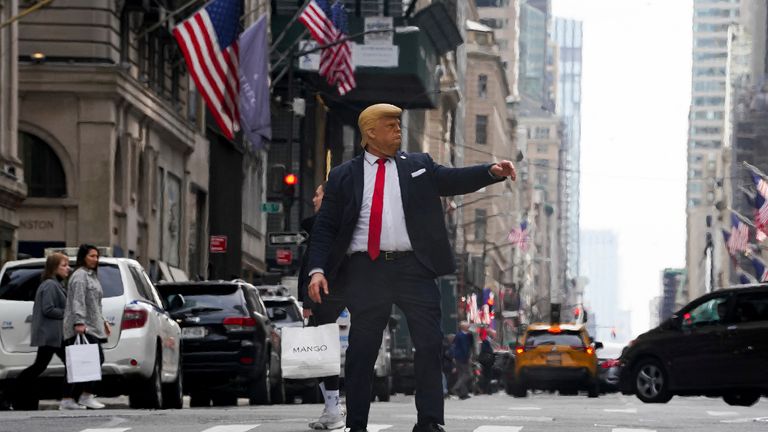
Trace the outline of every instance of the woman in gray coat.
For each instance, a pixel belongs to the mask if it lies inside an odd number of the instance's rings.
[[[14,403],[14,409],[35,409],[37,405],[37,400],[31,396],[30,391],[35,388],[33,381],[46,370],[54,355],[58,356],[65,363],[65,356],[63,344],[62,323],[66,301],[66,294],[62,282],[69,274],[69,261],[66,255],[59,253],[54,253],[47,258],[42,276],[42,281],[36,293],[33,309],[31,328],[31,340],[30,345],[38,347],[37,353],[34,363],[19,374],[17,387],[18,389]],[[64,399],[61,406],[65,405]]]
[[[103,318],[102,305],[103,290],[97,276],[99,257],[99,251],[95,246],[84,244],[79,247],[76,263],[76,268],[69,280],[67,292],[67,301],[64,316],[63,331],[66,345],[74,344],[77,337],[82,334],[91,343],[98,344],[101,364],[104,360],[101,344],[105,342],[111,333],[111,328],[107,321]],[[78,404],[90,409],[101,409],[105,406],[94,398],[93,393],[96,382],[87,382],[73,385],[72,394],[75,395],[82,392],[78,400]]]

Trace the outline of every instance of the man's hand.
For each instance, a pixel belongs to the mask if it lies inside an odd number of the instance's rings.
[[[308,290],[309,296],[315,303],[320,304],[322,303],[320,292],[322,291],[325,295],[329,295],[328,283],[323,273],[314,273],[308,286]]]
[[[516,170],[512,162],[507,160],[503,160],[499,162],[494,164],[490,168],[491,173],[499,177],[510,177],[512,181],[516,180]]]
[[[104,327],[107,338],[108,337],[111,335],[111,326],[108,321],[104,321]]]

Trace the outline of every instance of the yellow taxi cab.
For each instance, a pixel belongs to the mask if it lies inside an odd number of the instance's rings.
[[[597,358],[595,350],[603,347],[599,341],[593,344],[584,324],[556,324],[536,323],[528,326],[515,349],[515,360],[514,375],[510,393],[515,397],[526,397],[528,389],[557,390],[562,394],[574,394],[581,390],[586,390],[591,398],[599,396],[599,383],[597,371]]]

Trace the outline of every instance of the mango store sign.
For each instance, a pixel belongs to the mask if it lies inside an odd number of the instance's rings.
[[[390,68],[398,67],[399,63],[399,47],[395,45],[364,45],[352,43],[352,59],[354,67],[367,67]],[[317,52],[300,57],[298,62],[300,70],[310,70],[315,71],[319,69],[320,61],[320,52]],[[300,48],[301,51],[311,50],[318,45],[313,41],[301,41]]]

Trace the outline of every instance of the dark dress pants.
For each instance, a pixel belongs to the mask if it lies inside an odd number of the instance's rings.
[[[38,397],[36,393],[37,387],[34,382],[47,368],[54,355],[58,356],[64,364],[65,362],[64,347],[38,346],[36,357],[34,363],[27,368],[23,370],[17,378],[16,389],[14,396],[14,409],[18,410],[37,409],[38,403]]]
[[[345,370],[347,411],[347,427],[354,429],[363,429],[367,427],[375,362],[380,348],[383,332],[388,323],[393,304],[397,305],[405,314],[415,348],[416,404],[419,424],[433,423],[444,424],[444,417],[441,368],[443,335],[440,324],[441,316],[440,296],[434,274],[420,263],[413,253],[387,262],[383,254],[375,261],[371,261],[367,254],[357,253],[349,257],[341,270],[351,316],[349,344],[346,354]]]
[[[335,323],[341,313],[346,307],[345,297],[342,289],[335,286],[329,286],[329,296],[323,296],[321,304],[313,303],[311,306],[312,314],[309,320],[309,326],[318,326],[328,324]],[[339,390],[340,386],[340,380],[338,375],[321,378],[326,390]]]

